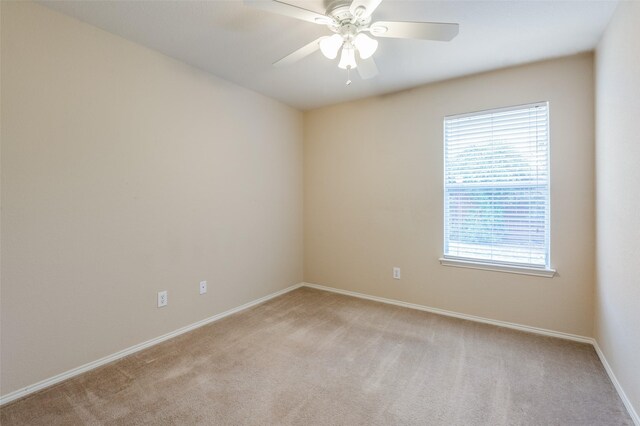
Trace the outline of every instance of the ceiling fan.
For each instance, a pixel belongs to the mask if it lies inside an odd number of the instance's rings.
[[[460,26],[456,23],[382,21],[371,22],[371,16],[382,0],[332,0],[325,15],[277,0],[244,0],[245,5],[321,25],[326,25],[334,34],[330,36],[324,36],[315,40],[277,61],[272,65],[277,66],[289,65],[319,50],[329,59],[335,59],[340,51],[339,68],[347,70],[347,86],[351,83],[349,73],[351,69],[357,69],[361,78],[366,79],[376,76],[379,72],[372,56],[378,47],[378,41],[374,37],[399,38],[445,41],[451,41],[458,33]],[[355,59],[358,51],[359,61]]]

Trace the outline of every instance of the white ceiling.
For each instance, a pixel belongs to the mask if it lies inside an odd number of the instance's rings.
[[[361,80],[356,73],[350,86],[345,86],[346,72],[318,52],[286,68],[275,68],[270,64],[319,36],[331,34],[326,27],[254,9],[243,5],[241,0],[213,1],[53,1],[43,2],[46,6],[195,66],[223,78],[303,110],[354,99],[387,93],[426,83],[498,68],[591,50],[597,43],[617,5],[617,1],[574,0],[570,1],[511,0],[495,1],[456,1],[384,0],[373,16],[373,20],[456,22],[460,24],[460,33],[452,42],[389,39],[380,39],[379,49],[374,55],[380,74],[371,80]],[[323,0],[288,0],[293,4],[324,13]]]

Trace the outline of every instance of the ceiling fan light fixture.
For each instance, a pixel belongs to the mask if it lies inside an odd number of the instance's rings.
[[[355,60],[355,48],[350,42],[346,42],[342,50],[340,61],[338,67],[342,69],[354,69],[358,66]]]
[[[320,49],[324,56],[330,59],[335,59],[341,46],[343,45],[344,39],[339,34],[335,34],[327,38],[322,39],[319,43]]]
[[[354,44],[358,51],[361,59],[367,59],[373,55],[377,49],[378,45],[378,41],[370,37],[363,33],[359,33],[354,40]]]

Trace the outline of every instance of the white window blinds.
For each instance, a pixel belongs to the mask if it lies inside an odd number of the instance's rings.
[[[444,258],[531,267],[549,268],[549,135],[548,102],[447,117],[444,121],[445,189],[445,219]]]

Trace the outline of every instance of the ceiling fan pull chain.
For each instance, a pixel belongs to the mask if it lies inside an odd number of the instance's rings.
[[[347,86],[351,84],[352,82],[350,78],[350,73],[351,67],[349,66],[345,69],[347,69],[347,79],[346,84]]]

